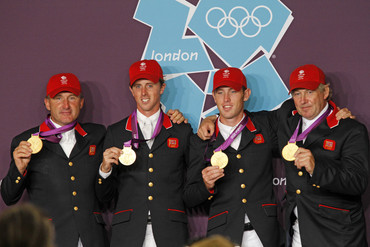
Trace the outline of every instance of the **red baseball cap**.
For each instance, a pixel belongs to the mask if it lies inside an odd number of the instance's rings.
[[[139,79],[147,79],[153,82],[153,83],[157,83],[161,78],[163,81],[163,72],[161,67],[157,61],[155,60],[141,60],[134,63],[130,66],[129,72],[130,82],[130,86],[131,86]]]
[[[47,90],[46,95],[52,97],[50,98],[54,98],[58,93],[65,91],[70,92],[78,96],[81,92],[81,88],[80,83],[78,79],[74,74],[70,73],[61,73],[59,74],[53,75],[49,80],[47,87]]]
[[[320,83],[326,85],[325,80],[325,76],[322,70],[316,66],[312,64],[308,64],[308,65],[301,66],[297,68],[291,73],[290,80],[290,89],[289,93],[295,89],[300,88],[312,90],[316,90]]]
[[[237,68],[231,67],[227,68],[224,68],[219,70],[214,74],[213,83],[213,91],[218,88],[222,86],[225,86],[230,87],[237,91],[241,90],[243,86],[247,88],[246,78],[241,70]]]

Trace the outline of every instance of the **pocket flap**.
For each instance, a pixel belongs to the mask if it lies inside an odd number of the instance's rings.
[[[186,216],[185,211],[172,209],[168,209],[169,219],[172,221],[174,221],[186,223],[188,222],[187,218],[187,214]]]
[[[262,204],[262,206],[266,215],[270,217],[276,217],[277,215],[277,205],[275,204]]]
[[[208,222],[208,231],[225,224],[227,223],[228,211],[226,211],[221,213],[220,213],[216,215],[209,217]]]
[[[95,212],[93,213],[95,218],[95,219],[98,224],[106,225],[105,224],[105,222],[103,218],[101,213],[99,212]]]
[[[351,222],[350,211],[346,209],[337,208],[320,204],[319,207],[319,211],[320,215],[326,218],[332,219],[337,221],[341,223],[350,224]]]
[[[125,211],[121,211],[114,213],[112,221],[112,226],[117,224],[129,221],[131,217],[132,210],[123,210]]]

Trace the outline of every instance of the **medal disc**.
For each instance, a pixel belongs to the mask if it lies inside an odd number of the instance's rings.
[[[41,150],[43,146],[43,142],[42,141],[39,137],[38,135],[33,135],[26,141],[29,142],[31,144],[32,154],[36,154],[37,153]]]
[[[123,152],[119,158],[119,160],[123,165],[128,166],[132,165],[135,162],[136,158],[136,154],[134,150],[130,147],[124,147],[122,151],[124,151]]]
[[[216,153],[215,151],[211,158],[211,165],[214,166],[218,166],[219,168],[223,168],[227,166],[228,162],[228,156],[226,154],[221,151],[217,151]]]
[[[289,143],[283,148],[282,153],[283,158],[288,161],[294,161],[295,159],[294,155],[298,149],[298,147],[295,143],[291,143],[287,142]]]

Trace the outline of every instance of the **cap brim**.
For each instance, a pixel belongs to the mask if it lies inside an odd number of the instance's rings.
[[[293,88],[291,88],[288,94],[290,94],[293,90],[297,89],[301,89],[316,90],[321,83],[319,82],[308,82],[307,81],[303,82],[295,83]]]
[[[228,81],[220,81],[222,82],[218,82],[216,86],[217,87],[214,87],[212,92],[218,88],[223,86],[228,87],[230,87],[237,91],[241,90],[242,86],[241,84],[236,84],[238,85],[232,84],[234,82]]]
[[[63,92],[70,92],[76,95],[77,96],[79,96],[81,92],[81,91],[78,90],[74,88],[68,87],[62,87],[64,88],[59,88],[52,91],[48,94],[49,97],[54,98],[58,93]]]
[[[130,79],[130,85],[132,86],[137,80],[142,79],[146,79],[152,81],[154,83],[155,83],[159,82],[160,78],[157,77],[150,74],[139,74],[131,78]]]

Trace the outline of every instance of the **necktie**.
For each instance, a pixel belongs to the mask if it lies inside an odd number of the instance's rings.
[[[151,122],[148,120],[147,119],[144,123],[144,127],[142,131],[145,139],[150,139],[152,136],[153,130]],[[146,142],[150,149],[153,143],[153,140],[150,140]]]

